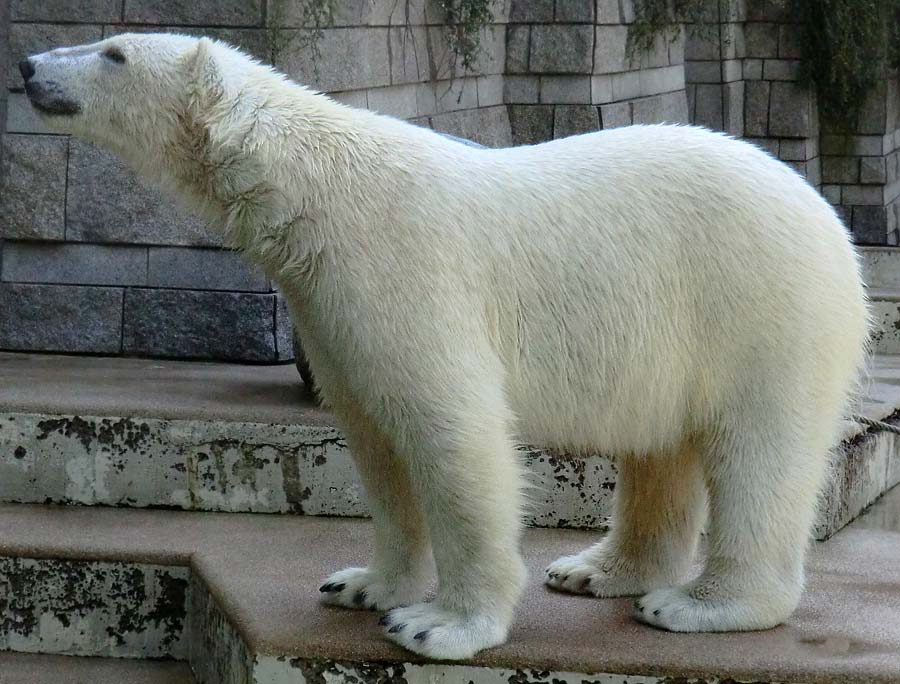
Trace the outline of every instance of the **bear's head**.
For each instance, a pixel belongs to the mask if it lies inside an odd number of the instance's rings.
[[[164,153],[179,139],[183,142],[186,127],[196,126],[199,119],[213,115],[217,104],[222,105],[226,94],[250,80],[250,71],[272,72],[236,50],[216,41],[177,34],[123,34],[89,45],[59,48],[23,59],[19,65],[29,100],[51,129],[57,132],[73,134],[99,144],[123,156],[134,165],[148,171],[155,165],[168,163]]]

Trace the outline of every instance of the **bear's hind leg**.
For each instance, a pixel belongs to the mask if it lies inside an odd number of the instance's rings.
[[[642,595],[649,590],[678,584],[690,569],[705,514],[706,490],[696,450],[692,444],[685,444],[678,452],[641,457],[630,456],[619,459],[615,498],[615,510],[609,534],[602,541],[575,555],[559,558],[547,568],[546,582],[549,586],[559,590],[605,597]]]
[[[438,590],[434,600],[392,610],[381,620],[387,637],[409,650],[435,659],[462,659],[504,641],[527,575],[519,553],[523,476],[506,424],[506,412],[500,397],[486,398],[492,389],[500,393],[499,382],[476,392],[460,389],[455,398],[443,400],[441,414],[406,418],[412,422],[408,456],[412,477],[426,512],[438,574]]]
[[[672,631],[688,632],[757,630],[771,628],[785,621],[798,605],[803,585],[803,561],[809,543],[819,489],[827,471],[827,455],[815,447],[816,439],[792,426],[783,425],[788,412],[782,412],[782,416],[737,430],[735,425],[721,430],[704,451],[703,462],[709,489],[709,552],[704,571],[697,579],[683,586],[653,591],[635,602],[635,617],[645,623]],[[805,421],[794,417],[807,429],[814,424],[811,417]]]
[[[433,565],[427,528],[418,498],[413,490],[406,462],[395,453],[389,441],[357,407],[341,402],[336,408],[341,418],[358,472],[365,487],[372,514],[375,533],[375,553],[367,568],[351,567],[332,574],[321,587],[324,601],[329,604],[358,609],[385,610],[422,601],[433,576]]]

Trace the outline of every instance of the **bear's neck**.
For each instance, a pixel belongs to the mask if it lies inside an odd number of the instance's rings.
[[[311,275],[317,258],[329,244],[340,239],[341,221],[335,217],[358,207],[360,199],[352,194],[363,185],[359,176],[377,165],[378,143],[362,129],[369,113],[348,108],[298,87],[297,100],[282,110],[252,109],[252,115],[237,123],[230,117],[227,131],[222,125],[186,121],[181,138],[170,149],[167,168],[174,170],[171,184],[224,233],[227,245],[243,251],[275,280],[289,279],[293,282]]]

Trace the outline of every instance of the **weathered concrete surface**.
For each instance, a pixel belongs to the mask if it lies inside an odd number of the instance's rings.
[[[147,661],[116,658],[92,658],[6,652],[0,652],[0,684],[197,684],[187,664],[171,661]]]
[[[656,684],[679,682],[784,682],[794,684],[895,684],[900,678],[900,594],[893,590],[900,565],[900,534],[864,529],[846,530],[812,550],[808,586],[799,610],[786,625],[766,632],[710,635],[666,633],[638,624],[630,616],[630,599],[600,600],[554,593],[541,586],[541,571],[548,561],[593,542],[596,534],[558,530],[530,530],[523,545],[531,581],[506,645],[483,652],[470,662],[426,664],[383,639],[376,624],[379,615],[328,608],[318,603],[317,581],[335,568],[364,561],[371,549],[371,528],[367,522],[290,516],[240,515],[9,505],[0,506],[0,556],[55,556],[57,563],[78,563],[89,557],[140,564],[167,558],[191,565],[188,619],[192,635],[189,653],[199,680],[205,684],[284,684],[353,681],[404,684],[470,681],[480,684],[538,682]]]
[[[334,427],[221,421],[145,419],[0,412],[0,502],[133,506],[161,506],[195,510],[239,512],[291,512],[311,515],[364,516],[369,512],[349,451],[340,433]],[[602,457],[563,458],[536,449],[521,452],[534,486],[527,522],[543,526],[603,528],[609,515],[616,467]]]
[[[139,658],[186,658],[185,622],[188,569],[184,567],[39,558],[0,557],[0,586],[4,587],[0,601],[0,650],[93,656]]]
[[[250,367],[238,365],[0,354],[0,429],[0,501],[148,507],[159,506],[192,510],[265,513],[290,512],[314,515],[365,516],[369,510],[350,453],[330,414],[309,402],[292,367]],[[526,522],[536,526],[605,529],[610,515],[616,473],[615,464],[600,456],[570,457],[524,447],[521,452],[532,486]],[[900,443],[894,435],[853,425],[835,456],[834,479],[826,491],[816,531],[817,538],[825,539],[850,521],[900,479]],[[900,404],[900,357],[878,357],[862,408],[863,414],[880,419],[892,414]]]

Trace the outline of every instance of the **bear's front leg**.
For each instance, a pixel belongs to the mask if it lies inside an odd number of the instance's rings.
[[[427,528],[418,498],[413,490],[406,464],[394,452],[389,441],[357,407],[342,401],[336,408],[344,427],[356,466],[368,495],[375,532],[375,554],[367,568],[350,567],[332,574],[320,588],[325,603],[349,608],[383,610],[411,604],[422,600],[433,577],[433,566]]]
[[[438,577],[438,590],[434,600],[392,610],[382,620],[387,637],[411,651],[436,659],[462,659],[505,641],[515,606],[524,587],[526,572],[519,553],[523,478],[507,428],[507,413],[499,381],[479,389],[448,384],[453,397],[441,397],[415,414],[407,413],[398,429],[405,433],[402,439],[414,486],[419,493],[430,532]]]

